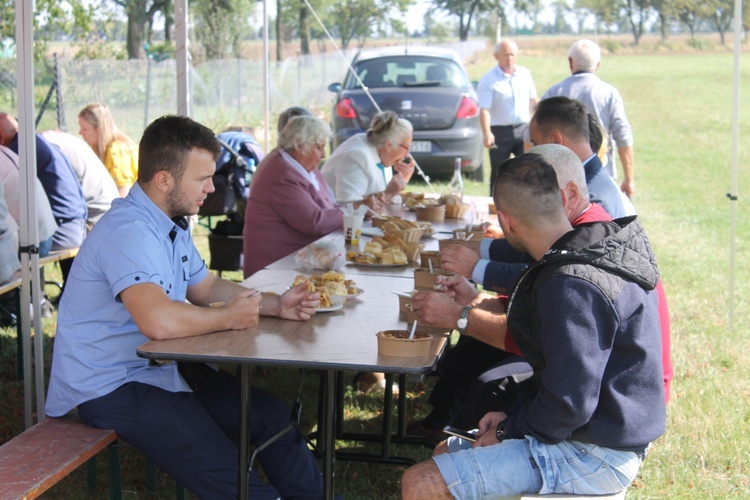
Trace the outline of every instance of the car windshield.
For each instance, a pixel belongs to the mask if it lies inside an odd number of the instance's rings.
[[[359,77],[367,88],[407,87],[459,87],[468,85],[467,77],[456,63],[446,59],[418,56],[394,56],[367,60],[357,63],[355,68]],[[350,74],[346,85],[346,89],[357,89],[361,88],[359,81]]]

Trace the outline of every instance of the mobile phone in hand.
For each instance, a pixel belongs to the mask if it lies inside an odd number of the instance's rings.
[[[444,433],[451,435],[456,436],[469,441],[474,442],[476,441],[477,437],[475,433],[450,426],[446,426],[443,430]]]

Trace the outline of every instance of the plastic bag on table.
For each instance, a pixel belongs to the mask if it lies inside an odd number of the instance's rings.
[[[346,250],[343,236],[335,236],[315,242],[301,249],[295,256],[295,262],[301,267],[314,269],[337,270],[341,270],[344,266],[346,262],[345,258]]]

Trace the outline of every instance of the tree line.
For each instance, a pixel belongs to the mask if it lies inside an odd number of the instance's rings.
[[[636,46],[647,29],[657,26],[663,40],[667,40],[671,28],[682,25],[693,36],[698,28],[707,26],[719,33],[722,44],[732,25],[734,0],[553,0],[554,23],[542,27],[539,19],[545,7],[543,0],[433,0],[420,24],[424,26],[421,31],[415,30],[406,15],[408,9],[417,0],[274,0],[277,14],[269,27],[276,41],[276,59],[282,60],[282,47],[299,43],[298,54],[310,54],[314,43],[325,43],[326,35],[312,14],[312,8],[344,50],[354,44],[362,46],[368,38],[383,36],[396,37],[427,36],[465,40],[472,34],[491,35],[499,24],[504,33],[511,32],[522,23],[517,22],[520,17],[532,27],[522,31],[533,33],[582,33],[594,20],[594,29],[604,32],[631,32]],[[35,51],[41,57],[49,41],[62,39],[76,43],[79,57],[140,59],[169,57],[173,51],[174,0],[106,0],[99,2],[80,0],[35,0]],[[258,37],[257,28],[250,25],[250,18],[259,6],[258,0],[189,0],[191,52],[195,60],[240,57],[242,41]],[[0,42],[14,37],[15,0],[0,0]],[[743,0],[743,29],[750,27],[750,0]]]

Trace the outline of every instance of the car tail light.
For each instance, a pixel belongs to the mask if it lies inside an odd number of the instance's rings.
[[[478,105],[476,101],[472,99],[467,97],[463,97],[455,118],[471,118],[477,115],[479,111]]]
[[[350,99],[346,98],[338,102],[336,106],[336,115],[341,118],[348,119],[356,119],[356,113],[353,107]]]

